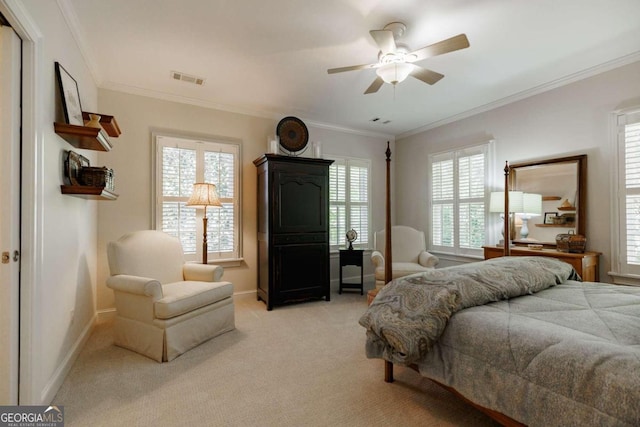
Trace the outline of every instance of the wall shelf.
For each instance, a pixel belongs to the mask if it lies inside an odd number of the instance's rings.
[[[102,200],[116,200],[119,195],[103,187],[84,186],[76,185],[61,185],[61,190],[62,194],[66,194]]]
[[[112,145],[107,134],[103,129],[55,122],[54,127],[55,132],[73,146],[80,149],[85,149],[103,151],[111,151]]]
[[[85,123],[90,120],[90,115],[100,115],[100,124],[109,136],[114,137],[118,137],[121,133],[121,131],[114,116],[99,113],[83,112],[82,113]]]
[[[551,228],[575,228],[575,223],[568,223],[564,224],[535,224],[536,227]]]

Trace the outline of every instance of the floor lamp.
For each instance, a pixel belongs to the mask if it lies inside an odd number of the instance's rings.
[[[203,264],[207,264],[208,243],[207,242],[207,222],[208,220],[206,210],[208,206],[214,206],[221,207],[222,205],[220,201],[214,184],[204,183],[195,183],[193,187],[193,192],[186,205],[197,208],[204,208],[203,221]]]

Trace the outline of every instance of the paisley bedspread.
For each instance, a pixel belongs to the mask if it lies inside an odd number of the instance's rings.
[[[422,375],[452,387],[468,399],[529,426],[640,426],[640,291],[640,287],[578,281],[571,266],[551,258],[541,257],[507,257],[438,270],[397,279],[383,288],[359,321],[367,330],[367,356],[402,364],[416,364]]]
[[[359,322],[367,331],[367,356],[384,359],[394,363],[407,364],[415,363],[422,359],[441,335],[450,317],[461,309],[533,293],[578,277],[569,264],[547,257],[507,257],[453,267],[432,270],[396,279],[382,288]]]

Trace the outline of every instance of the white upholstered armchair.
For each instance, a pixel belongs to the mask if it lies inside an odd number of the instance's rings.
[[[426,251],[426,245],[424,232],[415,229],[407,226],[392,226],[392,278],[402,277],[436,267],[440,259]],[[385,261],[384,257],[385,241],[385,230],[374,233],[374,250],[370,256],[375,267],[376,289],[385,285]]]
[[[223,270],[221,266],[185,263],[181,244],[178,239],[160,231],[145,230],[126,234],[116,241],[108,243],[107,252],[111,276],[107,279],[107,286],[114,291],[117,314],[114,327],[114,341],[116,345],[135,351],[159,362],[168,361],[207,340],[235,328],[233,296],[233,284],[221,280]]]

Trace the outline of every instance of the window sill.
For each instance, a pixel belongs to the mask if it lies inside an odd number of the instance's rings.
[[[640,286],[640,276],[631,274],[624,274],[611,271],[607,274],[613,278],[612,282],[615,284],[624,285],[636,286]]]
[[[218,265],[224,268],[231,267],[239,267],[244,262],[244,258],[238,258],[236,259],[208,259],[207,265]],[[203,262],[199,261],[192,260],[186,262],[191,263],[196,263],[200,264]]]
[[[484,260],[484,256],[482,254],[474,255],[466,254],[468,255],[460,255],[444,252],[440,252],[432,250],[426,249],[429,253],[438,257],[439,259],[457,262],[466,262]]]

